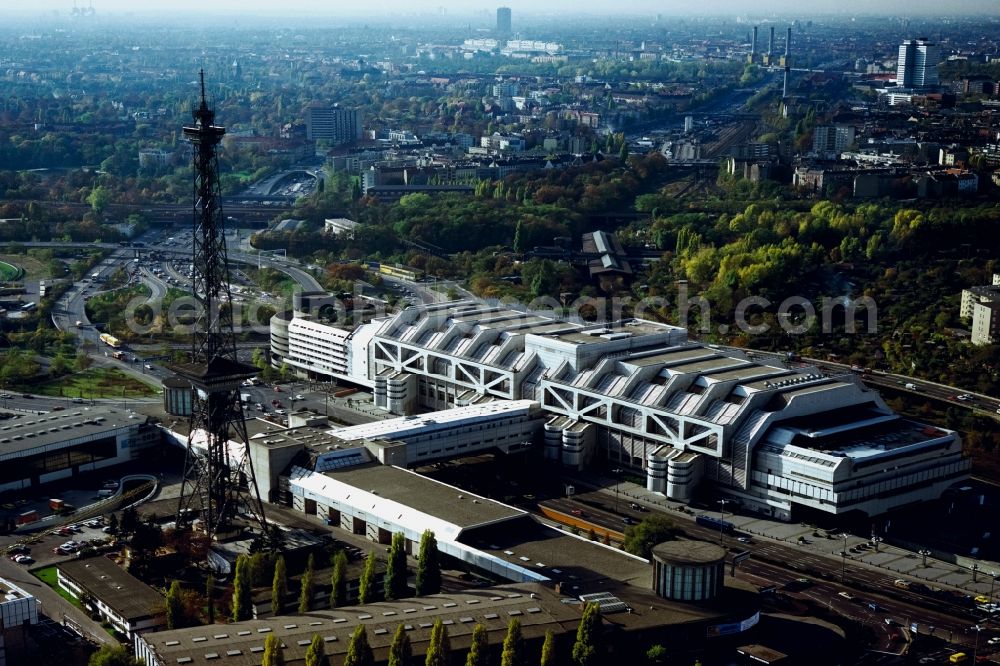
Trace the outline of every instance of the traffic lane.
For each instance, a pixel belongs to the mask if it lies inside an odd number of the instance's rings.
[[[801,546],[777,543],[768,539],[750,538],[745,544],[736,540],[741,535],[737,532],[731,535],[723,534],[722,541],[729,549],[750,550],[758,559],[763,558],[773,563],[780,563],[787,568],[811,575],[821,575],[830,579],[839,578],[843,569],[849,579],[875,590],[882,590],[917,607],[947,609],[955,617],[970,623],[976,618],[971,607],[962,606],[940,599],[895,587],[894,582],[896,577],[889,573],[857,564],[850,555],[846,560],[834,554],[825,555],[803,550]],[[674,516],[675,512],[668,512],[653,508],[649,511],[659,513],[674,521],[681,530],[690,537],[719,542],[720,534],[718,530],[698,525],[686,514],[683,518]],[[609,494],[597,491],[589,491],[572,496],[583,505],[572,508],[588,511],[591,504],[607,507]],[[634,519],[641,519],[642,515],[637,515],[623,503],[619,503],[620,512],[626,512]]]
[[[625,528],[637,521],[629,518],[630,523],[625,523],[622,516],[566,498],[543,500],[542,504],[558,511],[572,515],[598,527],[617,532],[624,532]]]
[[[904,602],[882,594],[858,590],[851,586],[853,579],[848,578],[845,584],[819,579],[810,578],[810,584],[797,593],[811,598],[845,616],[879,625],[888,629],[885,619],[890,618],[897,624],[908,627],[913,623],[918,624],[918,632],[942,637],[944,633],[952,633],[954,642],[969,646],[974,639],[967,636],[968,623],[951,614]],[[762,582],[780,587],[796,584],[799,576],[776,565],[755,560],[751,557],[737,567],[737,577],[752,576]],[[839,595],[845,591],[854,598],[850,601]],[[997,630],[988,634],[984,632],[982,640],[988,640]],[[868,603],[876,603],[876,609],[870,609]]]

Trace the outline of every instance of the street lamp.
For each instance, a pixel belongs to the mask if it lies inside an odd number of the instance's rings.
[[[979,624],[977,624],[969,628],[976,631],[976,638],[974,646],[973,662],[974,664],[977,662],[978,654],[978,648],[980,636],[982,628]]]
[[[972,574],[973,578],[973,583],[977,583],[977,573],[979,568],[978,563],[973,563],[971,567]]]
[[[721,499],[717,501],[720,505],[720,543],[724,541],[725,513],[725,505],[733,501],[728,499]]]
[[[922,566],[926,568],[927,566],[927,557],[932,554],[928,549],[923,549],[917,552],[922,556]]]
[[[620,475],[623,470],[617,467],[611,470],[616,476],[615,487],[615,508],[614,510],[616,514],[618,513],[619,499],[619,495]]]
[[[842,551],[842,574],[841,579],[842,585],[845,581],[846,577],[846,567],[847,545],[849,534],[845,532],[840,535],[843,539],[844,543]]]
[[[873,536],[871,540],[874,546],[875,552],[878,553],[879,551],[879,545],[883,540],[883,538],[878,536]]]

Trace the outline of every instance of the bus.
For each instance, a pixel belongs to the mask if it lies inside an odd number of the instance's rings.
[[[108,333],[103,333],[99,336],[101,341],[107,344],[111,347],[116,349],[120,348],[122,344],[120,340],[114,336]]]

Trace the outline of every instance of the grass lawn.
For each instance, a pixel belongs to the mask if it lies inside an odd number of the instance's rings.
[[[79,600],[74,597],[58,585],[56,566],[49,566],[32,571],[32,574],[50,587],[54,589],[58,594],[78,608],[86,612]]]
[[[23,279],[35,280],[52,278],[52,274],[48,262],[40,260],[30,254],[0,254],[0,261],[2,261],[24,269]]]
[[[19,268],[15,265],[4,261],[0,261],[0,281],[12,281],[18,279],[20,272]]]
[[[60,397],[103,398],[130,398],[149,397],[157,394],[157,390],[153,386],[113,368],[93,368],[81,373],[64,376],[52,380],[31,389],[41,395]]]

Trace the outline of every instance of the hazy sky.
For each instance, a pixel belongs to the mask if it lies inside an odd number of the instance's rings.
[[[369,3],[340,0],[295,0],[280,2],[273,0],[92,0],[99,13],[207,11],[218,13],[258,13],[309,14],[325,16],[402,13],[436,13],[443,9],[450,14],[463,15],[493,11],[500,3],[511,7],[515,13],[556,13],[629,14],[646,13],[683,14],[702,13],[744,15],[749,11],[758,16],[773,12],[807,18],[811,15],[835,13],[858,13],[893,15],[979,13],[997,14],[998,0],[815,0],[712,0],[705,2],[690,0],[526,0],[381,0]],[[57,10],[69,14],[74,4],[74,0],[0,0],[0,12],[34,13]],[[79,6],[87,6],[91,0],[76,0]]]

